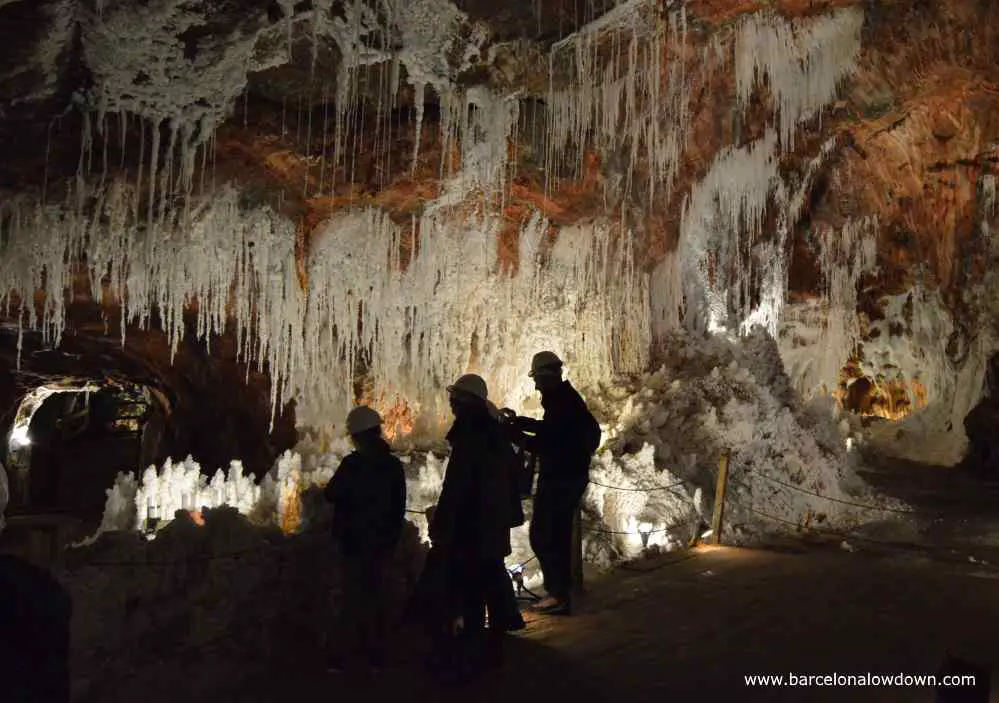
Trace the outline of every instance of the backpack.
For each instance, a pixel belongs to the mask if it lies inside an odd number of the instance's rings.
[[[510,509],[510,528],[518,527],[524,524],[525,517],[521,500],[525,496],[523,492],[524,479],[523,474],[525,463],[522,453],[515,448],[513,444],[502,441],[500,449],[500,459],[508,477]],[[527,493],[529,497],[531,488],[528,483]],[[533,473],[531,477],[533,483]]]

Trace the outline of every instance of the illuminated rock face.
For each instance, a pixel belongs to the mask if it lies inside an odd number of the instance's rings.
[[[389,14],[377,4],[315,2],[304,12],[291,3],[149,2],[0,1],[0,29],[30,22],[48,31],[10,35],[0,93],[11,100],[2,116],[0,277],[9,329],[38,328],[45,342],[96,348],[78,337],[124,340],[124,348],[89,370],[152,375],[210,423],[235,412],[262,437],[275,421],[278,440],[238,441],[236,451],[259,474],[291,443],[289,425],[332,428],[359,393],[400,414],[408,435],[439,436],[444,385],[467,369],[484,374],[497,402],[525,407],[532,390],[523,372],[532,352],[546,346],[566,357],[572,378],[583,385],[647,368],[654,347],[675,330],[744,333],[757,324],[776,337],[792,383],[805,397],[821,391],[846,397],[853,377],[921,394],[900,402],[948,437],[948,463],[961,453],[960,419],[974,406],[993,346],[990,265],[997,213],[996,19],[973,1],[920,4],[834,2],[820,13],[792,0],[769,6],[704,0],[663,11],[661,3],[627,2],[580,17],[561,4],[534,8],[412,0]],[[45,373],[66,373],[73,364],[18,354],[16,333],[4,337],[4,360]],[[188,354],[206,371],[195,384],[171,368]],[[30,382],[0,388],[4,404],[14,407]],[[252,383],[226,396],[235,387],[245,362]],[[214,469],[234,457],[199,457]],[[186,456],[192,442],[181,438],[175,451]]]

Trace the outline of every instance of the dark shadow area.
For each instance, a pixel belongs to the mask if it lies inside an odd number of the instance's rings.
[[[155,703],[184,699],[193,701],[238,700],[244,703],[272,703],[285,700],[306,700],[318,697],[328,700],[351,701],[411,701],[420,703],[455,702],[507,703],[511,701],[571,701],[575,703],[606,703],[615,699],[603,682],[588,674],[586,662],[571,659],[562,652],[518,635],[509,636],[505,648],[505,662],[501,669],[489,671],[466,683],[443,683],[425,670],[424,662],[429,650],[423,639],[410,632],[397,632],[387,667],[378,673],[330,674],[325,672],[323,657],[317,649],[303,651],[291,642],[274,643],[272,656],[241,662],[218,663],[226,668],[228,681],[210,681],[196,675],[168,691],[149,688],[148,702]]]

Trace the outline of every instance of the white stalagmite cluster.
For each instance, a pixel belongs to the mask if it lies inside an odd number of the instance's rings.
[[[860,35],[864,20],[863,10],[857,7],[842,8],[813,19],[789,21],[774,13],[755,13],[746,15],[739,28],[736,40],[736,83],[739,100],[746,103],[755,88],[766,80],[774,97],[780,120],[780,144],[785,149],[793,149],[795,132],[801,124],[815,117],[834,97],[841,82],[855,71],[861,47]]]
[[[132,473],[119,475],[113,487],[109,490],[102,523],[97,534],[117,530],[141,530],[150,518],[163,521],[171,521],[178,510],[194,511],[228,505],[248,515],[265,496],[267,485],[257,485],[252,476],[244,476],[241,461],[233,460],[227,472],[219,468],[211,479],[204,474],[201,465],[190,457],[175,463],[168,458],[160,469],[150,465],[143,473],[139,482]]]

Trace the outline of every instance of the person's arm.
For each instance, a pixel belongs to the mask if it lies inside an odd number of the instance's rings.
[[[514,425],[519,431],[523,432],[536,433],[540,432],[543,425],[542,421],[523,416],[516,416],[513,420]]]
[[[537,453],[542,449],[544,442],[544,422],[532,418],[521,416],[516,416],[510,420],[508,427],[510,427],[514,442],[528,451],[533,453]]]

